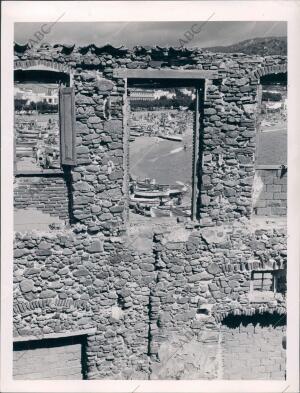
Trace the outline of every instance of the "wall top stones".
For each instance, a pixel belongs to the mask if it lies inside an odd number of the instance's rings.
[[[15,61],[15,68],[29,68],[23,61],[29,60],[37,62],[51,62],[75,68],[79,67],[99,70],[119,68],[140,69],[152,68],[155,69],[168,68],[177,69],[181,68],[188,69],[200,69],[218,72],[220,77],[227,75],[249,74],[255,79],[270,73],[286,72],[287,68],[286,64],[287,60],[286,56],[279,55],[269,56],[249,55],[241,53],[217,53],[209,52],[199,48],[186,48],[182,47],[178,48],[173,47],[165,48],[157,46],[137,46],[132,49],[129,49],[122,46],[116,47],[109,44],[103,46],[99,46],[92,44],[86,46],[78,47],[74,45],[56,44],[52,46],[45,44],[38,48],[30,47],[29,43],[22,45],[15,43],[14,47]]]
[[[43,60],[37,59],[39,60],[30,59],[32,60],[20,61],[15,61],[14,64],[14,68],[15,70],[24,69],[42,71],[67,72],[69,73],[71,72],[71,68],[67,65],[59,63],[53,61]]]

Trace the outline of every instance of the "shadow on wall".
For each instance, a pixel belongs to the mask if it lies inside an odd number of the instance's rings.
[[[270,314],[266,312],[261,314],[256,314],[252,316],[238,315],[230,315],[223,319],[222,324],[229,328],[234,329],[240,326],[246,326],[250,324],[255,325],[253,326],[260,325],[261,327],[278,326],[286,326],[286,315],[281,315],[277,313]]]
[[[14,379],[19,380],[24,380],[28,379],[33,380],[46,379],[50,380],[69,379],[80,380],[87,379],[86,336],[74,336],[70,337],[45,339],[21,342],[15,342],[13,346],[14,351],[13,356],[13,361]]]

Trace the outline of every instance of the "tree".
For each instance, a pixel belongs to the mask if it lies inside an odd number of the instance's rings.
[[[264,91],[262,94],[262,101],[266,101],[270,100],[271,101],[280,101],[282,100],[282,96],[280,92],[276,92]]]
[[[188,107],[194,109],[194,100],[191,95],[184,94],[180,89],[176,89],[173,91],[177,94],[171,98],[167,97],[167,95],[161,95],[158,99],[150,100],[132,100],[130,103],[132,110],[141,109],[155,110],[155,108],[162,108],[167,109],[174,108],[178,109],[181,106]]]
[[[20,99],[16,98],[14,101],[14,103],[15,111],[19,111],[23,109],[27,101],[26,99]]]

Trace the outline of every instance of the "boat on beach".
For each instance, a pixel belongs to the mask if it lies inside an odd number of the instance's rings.
[[[149,198],[164,197],[169,196],[169,191],[151,190],[142,190],[136,189],[134,193],[135,193],[136,196]]]
[[[172,135],[168,134],[164,135],[163,134],[159,134],[158,137],[160,137],[160,138],[169,140],[174,141],[180,142],[183,141],[183,137],[179,135]]]
[[[178,184],[174,185],[170,185],[169,188],[169,195],[176,194],[178,194],[186,192],[188,189],[186,185],[183,185]]]
[[[174,184],[170,185],[166,184],[156,184],[155,179],[148,179],[142,180],[135,180],[131,179],[129,202],[129,207],[136,213],[151,217],[161,217],[184,216],[190,215],[185,210],[187,209],[181,206],[183,195],[187,192],[188,188],[185,184]]]
[[[150,206],[155,206],[159,205],[160,201],[160,199],[158,198],[148,199],[150,198],[143,198],[134,196],[130,196],[129,201],[129,205],[131,206],[142,205],[146,207],[147,206],[152,207]]]
[[[130,137],[137,137],[141,136],[141,133],[139,132],[130,131]]]

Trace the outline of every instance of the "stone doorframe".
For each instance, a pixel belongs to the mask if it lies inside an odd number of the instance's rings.
[[[129,83],[135,84],[138,81],[150,81],[154,80],[162,82],[172,81],[174,85],[180,85],[186,81],[190,87],[195,87],[196,93],[195,124],[194,136],[193,157],[192,186],[193,184],[192,201],[192,214],[191,219],[194,221],[198,219],[197,214],[197,207],[199,199],[200,189],[199,185],[200,183],[199,174],[201,171],[202,158],[201,151],[201,144],[200,137],[203,133],[201,122],[203,118],[203,108],[200,106],[200,102],[204,103],[206,95],[206,89],[209,81],[220,78],[216,72],[204,70],[174,70],[170,69],[166,70],[132,69],[115,69],[113,73],[114,78],[120,78],[124,80],[125,90],[123,97],[123,147],[124,151],[123,160],[124,173],[123,182],[123,192],[126,196],[125,209],[125,222],[128,223],[129,207],[129,186],[129,140],[128,117],[128,87]]]

